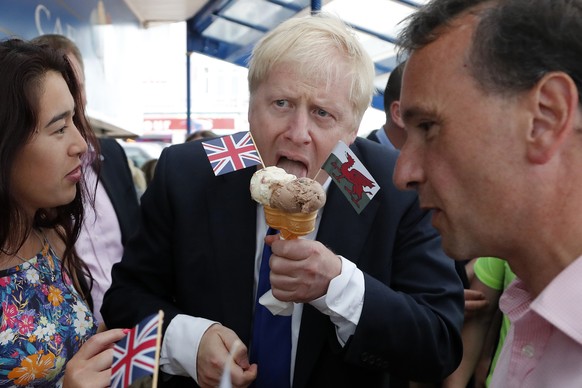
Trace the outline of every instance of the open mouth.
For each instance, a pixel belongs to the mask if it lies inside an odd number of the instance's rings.
[[[284,169],[287,173],[292,174],[298,177],[306,177],[308,173],[308,168],[303,162],[289,159],[286,157],[281,157],[277,163],[277,167]]]

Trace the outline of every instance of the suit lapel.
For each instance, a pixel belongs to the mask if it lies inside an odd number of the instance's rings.
[[[111,166],[114,166],[116,161],[112,159],[114,156],[109,143],[101,138],[100,143],[100,153],[96,157],[101,165],[99,173],[100,173],[99,178],[104,187],[113,204],[114,199],[112,198],[119,197],[110,192],[115,191],[116,170]],[[114,203],[115,210],[117,210],[117,203]]]
[[[370,230],[380,202],[373,199],[359,216],[333,181],[327,194],[327,199],[317,236],[318,240],[337,254],[343,256],[357,264]],[[327,340],[335,340],[335,330],[329,318],[311,306],[305,305],[303,312],[297,352],[293,387],[305,387],[319,356]],[[352,149],[360,160],[363,158],[356,147],[352,146]]]
[[[367,139],[371,140],[375,142],[380,142],[377,134],[378,130],[373,130],[367,137]]]
[[[336,253],[345,257],[357,264],[365,242],[367,238],[375,216],[379,206],[379,201],[373,199],[363,211],[359,214],[355,211],[336,184],[332,182],[328,192],[327,199],[319,230],[317,236],[317,240],[329,247]],[[364,162],[363,158],[358,148],[353,145],[350,148],[361,161]]]
[[[123,190],[127,187],[123,185],[123,164],[128,162],[121,158],[116,158],[115,151],[107,141],[100,140],[101,153],[96,157],[100,159],[101,166],[99,172],[99,181],[105,190],[117,216],[117,218],[121,232],[122,243],[124,244],[131,233],[130,232],[131,225],[136,221],[131,219],[132,210],[127,208],[128,202],[127,195]],[[135,193],[135,205],[136,213],[138,205],[137,193]],[[130,174],[127,179],[132,179]]]
[[[249,185],[250,179],[255,169],[249,168],[244,170],[216,177],[217,184],[212,186],[207,193],[209,208],[212,212],[210,216],[210,234],[215,254],[216,266],[220,276],[220,296],[214,296],[220,300],[223,311],[222,315],[224,319],[221,323],[234,330],[247,346],[250,337],[252,317],[254,272],[256,231],[256,205],[250,196]]]

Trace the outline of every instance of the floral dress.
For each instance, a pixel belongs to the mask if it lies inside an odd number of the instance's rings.
[[[0,271],[0,298],[2,305],[0,327],[0,387],[60,387],[67,362],[78,350],[85,341],[96,332],[96,325],[92,314],[83,300],[74,288],[68,274],[61,275],[61,262],[45,238],[44,247],[35,258],[14,267]]]

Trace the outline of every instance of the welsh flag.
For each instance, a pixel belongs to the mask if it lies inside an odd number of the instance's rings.
[[[339,141],[322,167],[330,176],[354,208],[359,215],[380,189],[377,183],[366,168],[345,143]]]

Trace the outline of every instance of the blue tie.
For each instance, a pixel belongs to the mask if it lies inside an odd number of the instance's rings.
[[[256,388],[290,388],[291,341],[291,316],[275,316],[265,307],[258,302],[259,298],[271,288],[269,277],[270,270],[269,261],[271,254],[270,246],[265,243],[260,267],[254,318],[253,335],[250,356],[250,362],[259,364],[257,378],[252,386]],[[267,235],[278,233],[275,229],[269,228]]]

